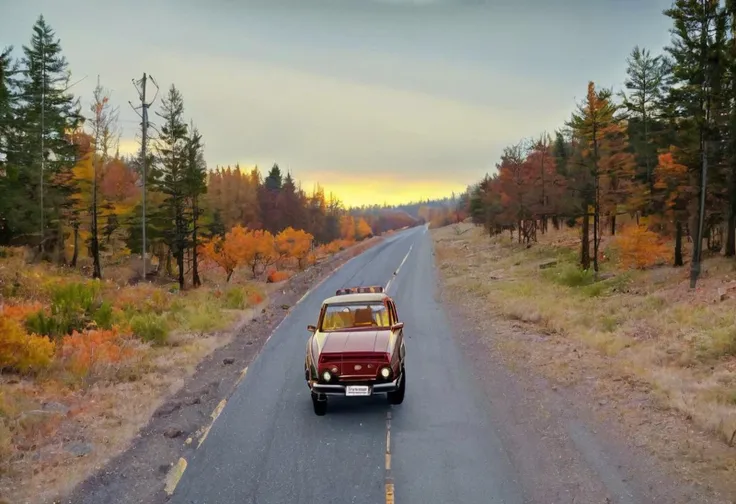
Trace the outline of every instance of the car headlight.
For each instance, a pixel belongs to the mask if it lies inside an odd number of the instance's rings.
[[[391,369],[388,367],[383,367],[382,369],[381,367],[380,373],[383,378],[386,379],[391,375]]]
[[[323,377],[324,381],[328,382],[330,381],[332,377],[330,372],[329,371],[325,371],[323,374]]]

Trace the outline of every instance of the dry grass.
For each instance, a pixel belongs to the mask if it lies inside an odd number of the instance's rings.
[[[725,446],[733,443],[736,430],[736,262],[730,259],[709,258],[695,292],[688,289],[688,269],[667,266],[643,271],[619,271],[612,261],[602,263],[602,281],[594,282],[592,275],[582,274],[576,266],[578,237],[575,230],[551,231],[530,248],[511,241],[508,234],[491,239],[478,228],[466,224],[433,230],[437,261],[446,288],[470,307],[481,327],[490,331],[488,314],[500,316],[514,331],[496,341],[500,350],[520,354],[543,374],[561,384],[577,384],[588,380],[602,396],[621,392],[625,383],[641,392],[658,406],[682,416],[721,441],[725,456],[716,464],[734,469],[734,453]],[[556,265],[543,269],[538,265],[556,260]],[[628,396],[629,406],[640,407]]]

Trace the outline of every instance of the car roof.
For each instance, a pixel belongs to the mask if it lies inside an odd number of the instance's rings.
[[[384,293],[352,293],[348,294],[336,295],[324,300],[322,304],[337,304],[361,302],[380,302],[390,297]]]

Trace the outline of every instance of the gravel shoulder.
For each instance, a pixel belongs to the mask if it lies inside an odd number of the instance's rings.
[[[469,286],[488,272],[500,277],[505,273],[492,264],[470,264],[475,251],[466,249],[467,262],[457,268],[457,256],[442,255],[442,250],[452,238],[450,233],[440,234],[445,243],[437,242],[438,229],[433,234],[440,279],[439,296],[453,325],[457,340],[492,405],[493,423],[502,427],[500,435],[518,474],[528,502],[544,504],[601,503],[688,503],[717,504],[733,502],[735,496],[732,472],[733,451],[706,433],[698,430],[685,418],[659,404],[646,384],[621,374],[594,350],[564,337],[540,333],[533,324],[509,319]]]
[[[228,398],[244,375],[246,368],[258,353],[274,330],[305,293],[314,287],[355,255],[381,242],[383,238],[377,237],[350,248],[294,276],[272,291],[263,309],[249,320],[242,321],[236,328],[231,342],[213,351],[197,366],[196,371],[165,399],[146,424],[135,436],[125,450],[110,460],[66,495],[43,499],[43,503],[95,504],[103,502],[153,504],[167,501],[167,495],[164,490],[167,477],[174,472],[177,461],[191,453],[206,434],[213,412],[221,401]]]

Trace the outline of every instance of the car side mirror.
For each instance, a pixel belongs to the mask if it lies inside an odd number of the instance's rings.
[[[312,325],[308,325],[307,328],[308,331],[313,333],[316,332],[316,326]]]
[[[391,326],[391,330],[394,331],[398,330],[403,329],[404,325],[404,323],[403,322],[400,322],[396,323]]]

